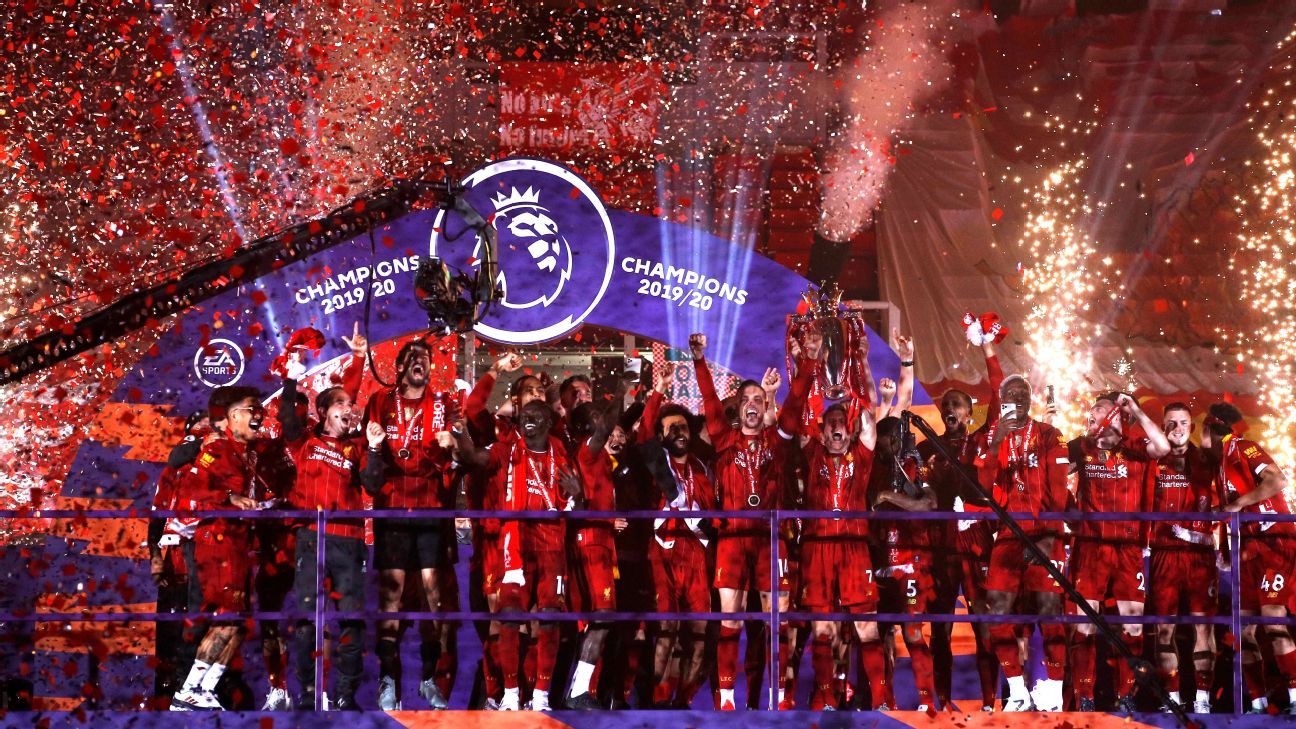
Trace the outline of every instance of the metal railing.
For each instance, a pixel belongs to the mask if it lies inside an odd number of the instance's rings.
[[[316,511],[312,510],[214,511],[127,509],[73,510],[0,510],[0,518],[26,520],[111,518],[142,519],[177,517],[201,517],[297,521],[300,527],[312,522],[320,535],[326,535],[326,525],[330,519],[450,519],[565,520],[623,518],[636,520],[661,518],[665,514],[713,519],[765,519],[770,525],[772,585],[777,585],[780,525],[790,519],[852,519],[886,521],[997,521],[1001,518],[993,512],[847,512],[816,510],[702,510],[683,512],[652,510],[599,511],[495,511],[463,509]],[[91,610],[57,612],[13,611],[0,613],[0,622],[147,622],[204,619],[314,620],[316,636],[316,698],[323,696],[324,625],[327,620],[366,620],[529,621],[539,616],[532,612],[443,611],[366,612],[331,610],[324,592],[325,537],[317,540],[316,605],[312,612],[280,611],[152,613]],[[772,600],[769,612],[562,611],[544,612],[545,621],[598,620],[602,622],[670,620],[674,619],[764,621],[768,624],[770,692],[783,682],[775,673],[779,664],[778,625],[784,621],[857,621],[861,619],[885,623],[1083,623],[1091,620],[1083,615],[878,613],[779,611],[778,600]],[[1188,521],[1221,522],[1227,525],[1232,579],[1230,614],[1210,616],[1111,616],[1115,624],[1204,624],[1229,626],[1239,647],[1245,625],[1291,624],[1293,619],[1241,614],[1241,589],[1252,589],[1241,586],[1241,524],[1253,522],[1296,522],[1296,515],[1206,512],[1198,513],[1086,513],[1070,512],[1010,513],[1011,518],[1029,521],[1054,521],[1075,524],[1087,521]],[[1240,649],[1235,652],[1233,676],[1234,713],[1244,710]]]

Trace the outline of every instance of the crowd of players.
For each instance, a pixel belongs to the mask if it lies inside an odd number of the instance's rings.
[[[689,338],[702,414],[666,400],[668,377],[642,389],[623,379],[614,392],[599,392],[580,374],[551,387],[513,352],[500,357],[463,400],[429,389],[433,352],[421,338],[403,345],[396,359],[397,383],[357,403],[368,345],[358,333],[345,340],[354,354],[339,383],[309,398],[298,389],[306,368],[290,356],[275,420],[252,387],[217,388],[206,412],[191,417],[159,483],[156,508],[194,510],[188,518],[156,519],[149,541],[161,610],[246,611],[314,610],[317,593],[350,615],[325,640],[334,683],[319,703],[338,709],[402,708],[401,641],[407,622],[376,615],[376,642],[365,629],[366,566],[376,574],[379,612],[530,611],[532,621],[480,621],[481,659],[472,705],[500,710],[688,707],[708,682],[716,709],[732,710],[741,669],[750,705],[792,709],[803,649],[811,652],[810,709],[898,708],[893,685],[897,627],[911,661],[919,709],[951,708],[952,658],[950,623],[878,624],[874,613],[952,614],[960,597],[970,613],[1055,615],[1076,611],[1038,554],[1066,573],[1092,608],[1170,617],[1147,637],[1138,623],[1117,627],[1128,650],[1151,658],[1171,699],[1193,712],[1211,712],[1216,665],[1214,625],[1192,625],[1192,671],[1180,671],[1174,616],[1217,614],[1219,569],[1227,569],[1218,521],[1020,521],[1036,552],[994,518],[974,479],[1010,512],[1288,512],[1286,477],[1259,444],[1245,438],[1242,414],[1227,402],[1210,406],[1194,445],[1194,412],[1172,403],[1154,420],[1126,393],[1108,393],[1092,402],[1086,433],[1063,435],[1025,377],[1003,377],[989,336],[970,335],[984,349],[992,391],[986,422],[974,427],[972,397],[953,389],[938,400],[945,432],[910,456],[898,414],[908,407],[913,385],[913,341],[893,335],[902,366],[899,382],[867,378],[870,396],[821,408],[822,342],[813,333],[791,346],[787,396],[775,403],[784,379],[776,368],[721,398],[706,360],[706,336]],[[1025,670],[1033,625],[1005,622],[976,623],[976,663],[983,711],[1095,710],[1095,677],[1110,678],[1118,709],[1134,710],[1135,675],[1123,660],[1111,676],[1098,665],[1101,643],[1092,623],[1038,622],[1045,675],[1028,689]],[[174,710],[247,707],[248,689],[224,689],[250,621],[217,619],[159,623],[158,695]],[[1243,614],[1287,616],[1296,564],[1296,523],[1245,522],[1239,587]],[[315,708],[316,624],[302,619],[285,632],[275,620],[258,621],[269,690],[263,709]],[[1273,688],[1296,704],[1296,649],[1285,624],[1245,627],[1239,649],[1250,709],[1264,711]],[[853,620],[782,621],[777,627],[778,685],[760,690],[771,643],[766,624],[738,620],[546,621],[547,611],[736,612],[785,611],[851,614]],[[418,620],[423,668],[417,691],[432,709],[446,708],[457,666],[454,622]],[[765,512],[773,507],[840,512],[949,511],[949,520],[788,519],[779,524],[776,556]],[[461,604],[454,519],[399,517],[403,511],[452,509],[458,506],[499,515],[470,521],[472,552],[466,603]],[[321,536],[314,521],[221,518],[220,510],[372,510],[372,556],[363,519],[328,518]],[[377,654],[378,696],[357,697],[364,650]],[[660,510],[656,519],[567,519],[560,512]],[[697,510],[754,511],[751,518],[691,518]],[[505,405],[493,412],[486,406],[504,378],[510,378]],[[554,511],[553,519],[509,519],[513,511]],[[301,693],[288,695],[288,656]]]

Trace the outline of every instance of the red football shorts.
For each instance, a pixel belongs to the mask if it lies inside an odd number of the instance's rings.
[[[743,535],[739,536],[720,536],[717,541],[715,578],[713,587],[741,590],[755,589],[761,592],[770,592],[771,579],[770,546],[769,537],[764,535]],[[787,576],[787,550],[780,538],[778,567],[779,573],[779,592],[788,592],[790,585]]]
[[[250,537],[248,530],[243,527],[216,522],[201,524],[195,532],[195,562],[198,568],[198,577],[203,597],[203,611],[242,612],[250,610],[249,589],[255,560],[249,555]]]
[[[932,571],[941,589],[948,594],[948,604],[952,604],[960,589],[966,605],[974,605],[984,601],[990,556],[994,543],[994,534],[990,523],[986,521],[975,521],[966,530],[955,532],[953,551],[945,552],[938,548],[932,550],[933,560]]]
[[[881,612],[904,612],[908,614],[925,613],[929,599],[933,599],[935,586],[930,561],[932,556],[925,550],[901,550],[898,555],[897,563],[888,567],[879,583]]]
[[[1026,563],[1022,542],[1012,536],[1002,536],[996,539],[992,550],[985,584],[986,590],[1018,594],[1026,592],[1062,593],[1061,587],[1049,574],[1044,567]],[[1050,561],[1061,571],[1065,569],[1065,547],[1062,537],[1055,537]]]
[[[690,537],[675,538],[672,548],[666,549],[655,538],[650,546],[649,556],[652,567],[655,598],[658,612],[711,612],[710,592],[705,550],[697,540]]]
[[[590,544],[581,546],[573,550],[572,574],[574,586],[573,601],[577,610],[616,610],[616,567],[614,550],[604,545]]]
[[[476,541],[474,547],[473,558],[479,565],[483,583],[483,595],[493,595],[498,593],[503,575],[503,554],[498,537],[481,535]]]
[[[842,539],[838,540],[811,540],[802,543],[802,608],[807,611],[826,612],[840,609],[863,613],[876,612],[879,597],[867,543],[861,539]]]
[[[1144,602],[1146,598],[1146,584],[1142,547],[1136,544],[1103,542],[1080,538],[1074,545],[1071,560],[1071,574],[1077,590],[1086,600],[1101,602],[1109,597],[1118,601]]]
[[[564,610],[567,583],[565,555],[561,550],[540,552],[524,552],[522,556],[525,585],[500,584],[500,611],[539,609]]]
[[[1148,613],[1158,615],[1180,615],[1182,605],[1186,602],[1188,614],[1216,615],[1218,608],[1218,578],[1214,551],[1188,548],[1168,549],[1154,548],[1151,555],[1150,570],[1152,591],[1148,597]]]
[[[1242,562],[1242,609],[1256,611],[1265,606],[1281,606],[1292,612],[1296,589],[1289,584],[1296,576],[1296,544],[1290,544],[1288,540],[1254,539],[1249,544],[1244,536]]]

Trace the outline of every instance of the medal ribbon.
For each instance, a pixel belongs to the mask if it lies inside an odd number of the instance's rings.
[[[402,397],[394,391],[397,426],[399,437],[403,438],[400,449],[402,451],[409,452],[409,445],[413,435],[415,425],[421,422],[424,411],[423,404],[425,399],[421,398],[416,402],[417,413],[407,424],[405,420],[405,409]]]

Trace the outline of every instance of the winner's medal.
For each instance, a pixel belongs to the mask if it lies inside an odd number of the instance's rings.
[[[747,503],[750,507],[755,508],[759,507],[761,503],[761,499],[759,495],[755,493],[750,493],[747,499]]]

